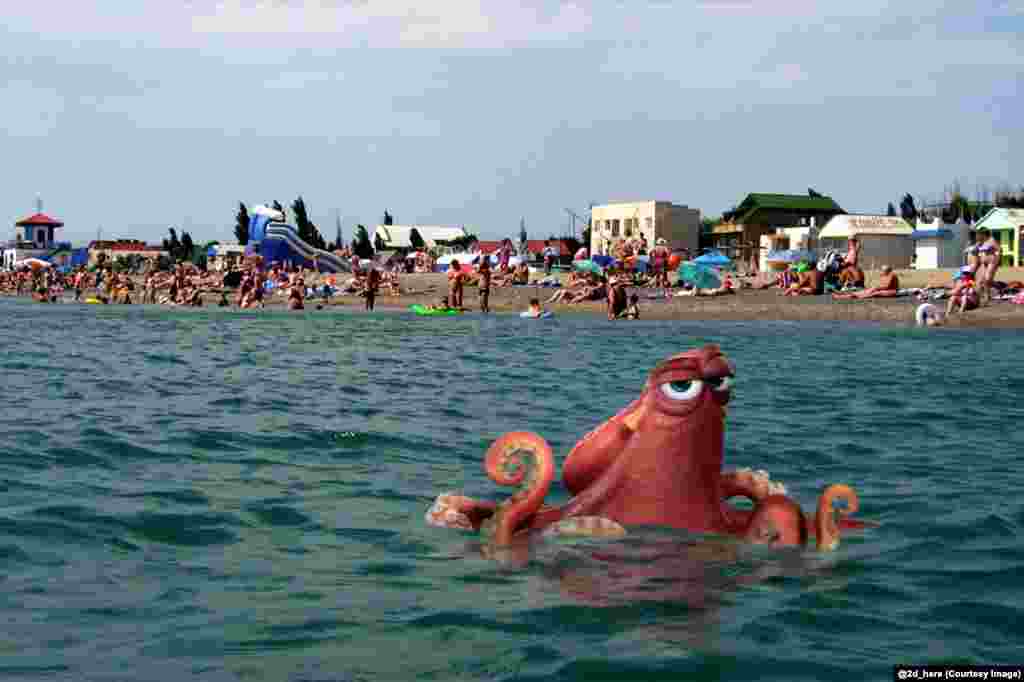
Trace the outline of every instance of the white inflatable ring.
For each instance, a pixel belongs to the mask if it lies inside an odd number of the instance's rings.
[[[927,326],[929,320],[934,319],[939,315],[939,311],[937,307],[930,303],[922,303],[916,310],[915,317],[917,326]]]

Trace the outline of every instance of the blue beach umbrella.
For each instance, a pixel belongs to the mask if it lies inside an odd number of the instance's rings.
[[[717,267],[727,267],[732,265],[732,260],[715,250],[711,250],[704,254],[693,260],[694,263],[701,265]]]
[[[721,281],[718,275],[712,267],[692,261],[681,263],[678,273],[679,279],[684,282],[688,283],[699,289],[713,289],[721,286]]]

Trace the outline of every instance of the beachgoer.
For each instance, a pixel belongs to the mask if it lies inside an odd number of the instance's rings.
[[[611,320],[621,316],[625,311],[627,306],[627,295],[624,282],[619,278],[614,277],[610,279],[607,291],[607,311],[608,319]]]
[[[947,304],[946,315],[952,314],[953,310],[958,307],[960,314],[980,306],[980,298],[974,273],[969,270],[967,265],[963,267],[958,275]]]
[[[550,275],[557,255],[557,250],[551,245],[549,240],[545,240],[544,243],[543,255],[544,263],[545,275]]]
[[[996,273],[1000,265],[1002,256],[1001,245],[987,229],[983,228],[977,232],[980,239],[984,240],[978,249],[980,261],[980,265],[977,272],[977,281],[979,292],[979,305],[988,305],[992,300],[992,289]]]
[[[531,298],[529,301],[529,308],[527,312],[530,317],[539,318],[545,312],[541,307],[539,299],[535,298]]]
[[[627,319],[634,320],[639,319],[640,313],[638,304],[639,300],[639,295],[635,293],[630,296],[629,305],[625,312],[625,316]]]
[[[491,271],[488,257],[485,255],[480,258],[480,262],[478,266],[479,277],[478,278],[478,293],[481,313],[490,313],[489,304],[489,299],[491,283]]]
[[[515,269],[512,275],[512,284],[525,285],[529,284],[529,268],[525,262],[521,262]]]
[[[665,296],[668,296],[669,281],[668,276],[668,260],[672,256],[667,246],[667,241],[663,238],[657,238],[655,247],[652,251],[650,257],[651,267],[654,277],[654,286],[662,288]]]
[[[449,300],[454,308],[463,308],[463,295],[465,276],[461,269],[461,266],[458,260],[452,260],[448,270],[449,296]]]
[[[372,268],[368,274],[365,294],[366,298],[366,305],[365,309],[373,312],[375,300],[380,284],[380,273],[376,268]]]
[[[897,276],[889,264],[882,267],[879,283],[879,286],[870,288],[860,292],[845,294],[837,293],[833,294],[833,298],[842,300],[851,299],[885,298],[896,297],[899,293],[899,281]]]

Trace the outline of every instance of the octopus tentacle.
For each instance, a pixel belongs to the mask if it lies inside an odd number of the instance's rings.
[[[495,544],[506,545],[511,543],[513,535],[520,525],[541,508],[554,477],[555,469],[553,452],[547,442],[539,435],[528,432],[510,432],[497,439],[488,450],[485,457],[485,470],[492,480],[499,485],[522,486],[516,493],[498,506],[493,515],[480,529],[489,535]]]
[[[597,516],[577,516],[563,519],[547,527],[543,533],[544,536],[617,538],[625,536],[627,532],[623,526],[613,520]]]
[[[786,487],[781,483],[772,481],[768,472],[761,470],[754,471],[749,468],[742,468],[733,471],[723,472],[720,481],[723,501],[732,497],[745,497],[754,501],[762,500],[772,495],[787,495]]]
[[[806,544],[809,534],[808,523],[800,506],[792,499],[783,495],[769,495],[758,502],[743,535],[749,541],[756,544],[766,544],[774,547],[789,546],[802,546]]]
[[[815,528],[817,547],[820,551],[834,551],[839,545],[841,519],[836,517],[844,517],[856,512],[859,507],[859,500],[857,494],[850,486],[843,484],[834,484],[827,487],[819,500],[815,518]],[[834,509],[834,503],[843,499],[846,503],[846,509]]]

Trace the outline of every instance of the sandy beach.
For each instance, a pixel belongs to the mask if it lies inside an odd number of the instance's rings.
[[[630,292],[639,294],[642,319],[682,320],[728,320],[841,321],[878,322],[897,325],[912,324],[918,302],[911,296],[888,299],[873,299],[857,301],[835,300],[829,295],[818,296],[786,297],[776,288],[762,290],[742,289],[737,295],[714,297],[672,297],[666,300],[658,289],[630,288]],[[379,310],[404,309],[413,304],[436,304],[447,292],[444,273],[402,275],[403,296],[378,295],[376,305]],[[996,300],[992,305],[952,317],[947,326],[1024,328],[1024,306]],[[527,308],[531,298],[548,299],[557,288],[529,286],[491,288],[490,307],[494,313],[521,312]],[[903,289],[947,285],[952,282],[953,270],[905,271],[897,272]],[[607,315],[604,301],[575,304],[545,304],[545,308],[559,315]],[[364,300],[356,295],[338,294],[323,309],[339,308],[361,310]],[[471,285],[465,289],[464,304],[469,311],[479,310],[477,289]],[[1008,268],[999,271],[1000,281],[1024,280],[1024,268],[1016,269]],[[868,287],[878,282],[879,271],[866,272]],[[268,299],[268,306],[283,306],[285,300],[279,295]],[[220,295],[208,294],[203,298],[207,305],[215,305]],[[307,308],[314,308],[319,301],[307,299]],[[946,301],[939,301],[937,305],[944,308]]]
[[[712,297],[664,297],[660,290],[631,287],[628,292],[638,294],[642,319],[675,320],[719,320],[842,321],[875,322],[897,325],[913,324],[917,301],[912,295],[891,299],[835,300],[829,295],[817,296],[785,297],[779,289],[742,289],[735,295]],[[443,272],[401,275],[402,296],[377,295],[376,309],[380,311],[406,310],[411,304],[435,304],[448,293],[446,276]],[[950,317],[947,327],[1024,328],[1024,306],[996,300],[992,305]],[[531,298],[537,298],[544,302],[557,288],[528,285],[524,286],[492,288],[489,306],[494,313],[520,312],[527,309]],[[948,285],[952,280],[953,270],[905,271],[897,272],[903,289]],[[322,310],[363,310],[365,299],[353,294],[335,294],[327,303],[317,299],[306,299],[306,310],[315,310],[322,304]],[[606,316],[604,300],[574,304],[545,303],[544,307],[558,315],[583,315]],[[465,308],[471,312],[480,310],[476,286],[467,286],[464,298]],[[1008,268],[999,271],[999,280],[1006,282],[1024,279],[1024,268]],[[221,291],[207,291],[203,296],[204,306],[216,307],[221,297]],[[285,297],[279,292],[266,300],[267,308],[284,308]],[[141,297],[142,277],[133,277],[136,287],[134,299],[137,303]],[[868,287],[878,281],[879,271],[866,272]],[[225,288],[229,300],[234,304],[237,293]],[[532,274],[531,280],[539,279],[538,274]],[[945,300],[935,303],[944,308]],[[93,295],[90,289],[82,298]]]

